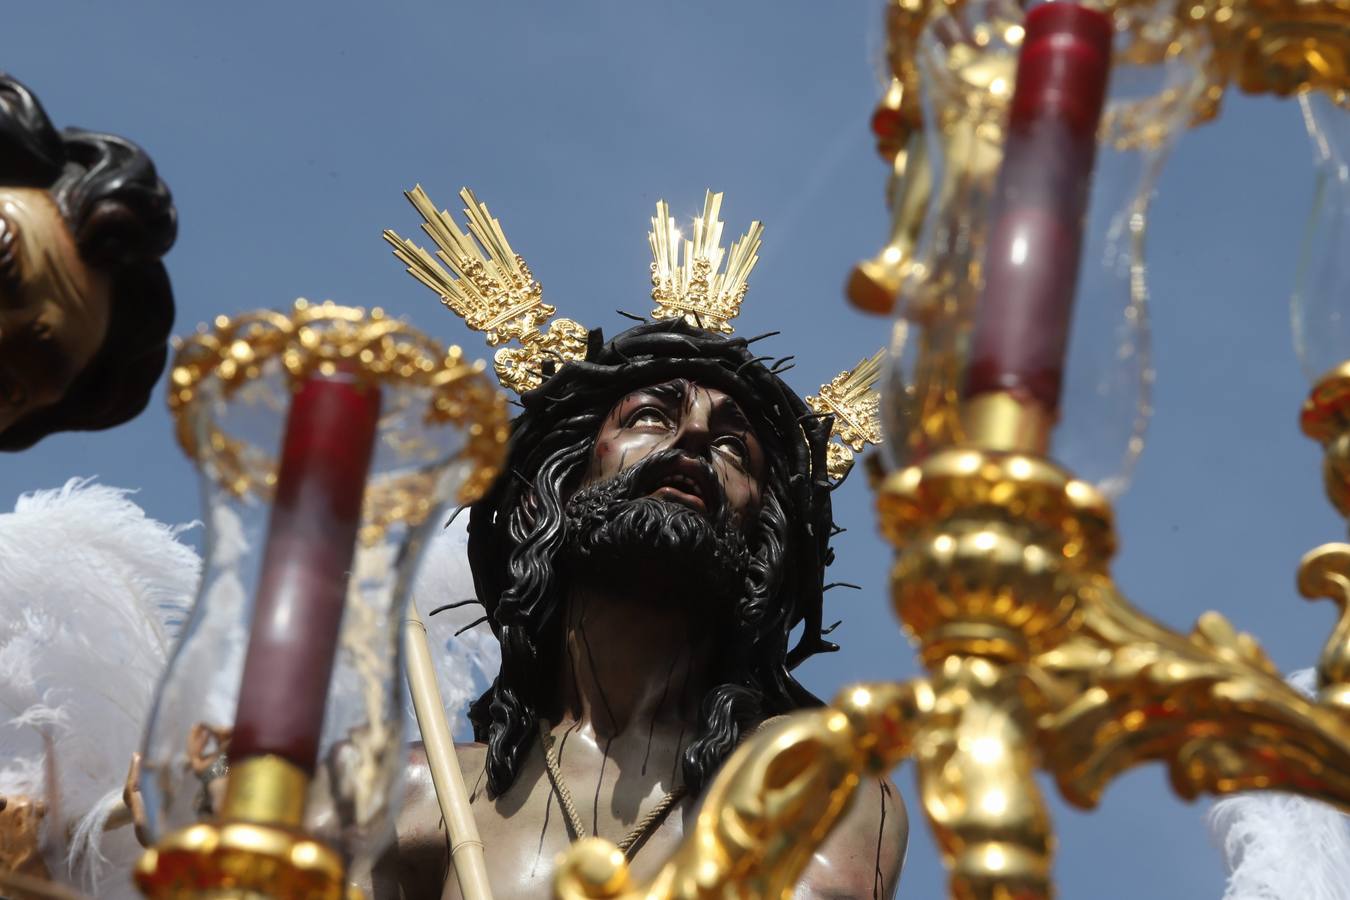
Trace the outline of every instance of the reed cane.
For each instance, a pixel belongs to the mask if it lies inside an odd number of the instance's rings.
[[[407,657],[407,675],[418,725],[422,735],[435,792],[450,835],[451,859],[461,896],[467,900],[491,900],[483,847],[471,809],[469,797],[455,751],[444,709],[428,644],[427,632],[414,601],[410,599],[405,624],[405,638]]]

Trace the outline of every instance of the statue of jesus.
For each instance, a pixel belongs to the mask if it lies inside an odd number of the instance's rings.
[[[496,899],[547,897],[555,859],[573,840],[595,834],[621,844],[638,878],[650,875],[678,844],[714,774],[739,742],[773,717],[819,703],[790,673],[813,653],[836,648],[822,636],[822,595],[831,534],[830,482],[822,476],[830,427],[752,353],[749,341],[709,332],[678,319],[633,327],[605,344],[594,334],[584,360],[563,363],[540,387],[524,393],[504,472],[491,492],[471,508],[469,553],[477,595],[502,649],[501,672],[469,712],[477,741],[458,748]],[[852,809],[811,863],[798,890],[799,898],[892,897],[903,860],[908,828],[904,806],[895,787],[884,781],[862,786]],[[395,844],[374,869],[375,897],[455,897],[448,844],[424,753],[415,748]]]

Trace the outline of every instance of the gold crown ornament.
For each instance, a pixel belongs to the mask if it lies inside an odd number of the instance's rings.
[[[730,335],[734,330],[728,321],[737,316],[748,287],[748,275],[758,261],[757,253],[763,228],[760,222],[753,220],[749,230],[732,245],[726,270],[719,271],[724,252],[720,244],[724,224],[719,217],[723,193],[706,192],[703,215],[694,220],[691,238],[683,238],[665,200],[658,201],[649,241],[653,253],[652,274],[652,297],[656,304],[651,316],[656,319],[672,319],[682,317],[692,325]]]
[[[842,479],[852,467],[855,453],[863,450],[867,444],[880,445],[882,438],[879,409],[880,397],[875,385],[879,378],[886,353],[884,349],[861,361],[852,369],[839,374],[821,388],[818,394],[807,396],[804,400],[814,412],[833,415],[832,439],[827,448],[827,470],[832,478]]]
[[[447,210],[438,211],[420,184],[404,194],[423,218],[423,229],[439,248],[435,256],[389,229],[383,235],[412,276],[438,294],[443,304],[462,318],[471,329],[483,332],[489,345],[496,347],[514,340],[522,346],[497,350],[493,365],[501,385],[519,394],[543,383],[545,360],[565,361],[585,358],[588,329],[571,319],[558,319],[543,332],[539,328],[555,314],[556,308],[542,302],[542,288],[522,258],[512,250],[498,222],[468,188],[460,190],[470,233],[463,233]]]
[[[513,251],[499,223],[467,187],[461,190],[468,232],[462,231],[448,211],[437,209],[420,185],[404,193],[423,219],[422,228],[438,248],[434,255],[390,229],[383,235],[412,276],[437,293],[444,305],[461,317],[470,328],[484,333],[490,346],[499,347],[493,361],[501,385],[518,393],[537,387],[559,364],[586,358],[588,329],[573,320],[562,317],[543,327],[557,310],[543,301],[543,289],[521,256]],[[719,217],[723,193],[706,192],[702,216],[695,217],[689,237],[683,235],[664,200],[658,201],[650,233],[653,318],[659,320],[685,319],[692,326],[728,335],[748,288],[748,276],[756,265],[763,227],[757,220],[726,252],[721,245],[724,224]],[[835,417],[826,463],[829,477],[837,481],[847,476],[856,452],[881,441],[877,384],[885,351],[881,351],[831,380],[806,401],[815,412]],[[515,341],[516,347],[500,346]]]

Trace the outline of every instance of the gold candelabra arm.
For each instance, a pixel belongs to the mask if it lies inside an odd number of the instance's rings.
[[[1318,678],[1319,698],[1321,702],[1350,713],[1350,544],[1334,543],[1320,546],[1306,554],[1300,564],[1298,575],[1298,586],[1301,594],[1309,599],[1330,598],[1340,607],[1338,621],[1324,648],[1318,664]]]
[[[1184,797],[1261,788],[1291,791],[1350,808],[1350,717],[1336,700],[1350,670],[1350,626],[1343,617],[1323,658],[1323,699],[1312,700],[1286,684],[1257,643],[1214,612],[1203,616],[1190,634],[1178,634],[1135,609],[1117,590],[1108,571],[1115,544],[1109,505],[1090,487],[1037,456],[966,447],[941,451],[889,477],[878,491],[882,528],[899,550],[891,575],[894,608],[917,644],[933,681],[934,711],[918,722],[914,743],[922,802],[951,871],[951,897],[1050,896],[1051,831],[1031,773],[1035,767],[1053,773],[1064,796],[1079,807],[1094,807],[1111,778],[1140,763],[1157,760],[1169,766],[1175,790]],[[1350,595],[1350,544],[1317,550],[1304,565],[1303,592],[1331,596],[1344,606]]]
[[[844,294],[856,307],[870,313],[885,315],[891,312],[914,258],[932,188],[932,170],[922,130],[913,129],[893,151],[890,159],[892,167],[888,190],[888,204],[891,214],[891,226],[885,245],[874,257],[859,262],[849,274]]]
[[[925,680],[908,683],[867,685],[846,689],[829,708],[796,713],[768,723],[731,755],[708,791],[694,825],[674,854],[648,883],[637,883],[631,876],[622,852],[612,843],[596,838],[578,842],[562,857],[554,878],[554,896],[563,900],[683,900],[708,897],[787,898],[818,847],[849,808],[863,775],[884,774],[910,752],[917,723],[933,709],[933,693]]]
[[[1168,765],[1173,789],[1188,800],[1202,793],[1224,794],[1253,789],[1280,789],[1350,807],[1350,722],[1343,710],[1315,702],[1285,683],[1252,636],[1237,632],[1221,614],[1205,613],[1188,636],[1179,635],[1136,610],[1105,577],[1079,597],[1080,626],[1072,639],[1033,660],[1044,676],[1065,685],[1073,701],[1040,717],[1039,740],[1045,767],[1053,772],[1066,800],[1085,808],[1094,808],[1110,779],[1139,763],[1159,760]]]

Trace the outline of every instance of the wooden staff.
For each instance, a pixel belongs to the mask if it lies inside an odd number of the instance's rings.
[[[469,797],[455,751],[428,645],[427,631],[413,599],[409,599],[405,626],[405,641],[407,652],[407,675],[418,725],[422,735],[435,792],[450,835],[451,857],[461,896],[467,900],[491,900],[483,847],[471,809]]]

